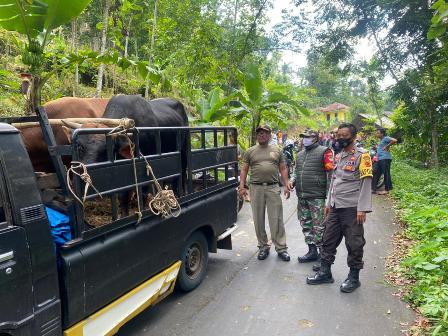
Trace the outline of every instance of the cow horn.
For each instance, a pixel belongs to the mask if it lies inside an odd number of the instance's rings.
[[[62,123],[68,127],[72,128],[73,129],[77,129],[82,127],[82,124],[81,123],[77,123],[70,121],[65,120],[61,119]]]

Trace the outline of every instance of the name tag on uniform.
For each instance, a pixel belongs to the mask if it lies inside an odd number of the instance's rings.
[[[347,162],[345,166],[344,165],[343,170],[350,171],[354,171],[355,169],[354,162]]]

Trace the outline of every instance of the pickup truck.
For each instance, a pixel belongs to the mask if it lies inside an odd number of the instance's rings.
[[[228,141],[229,134],[237,131],[232,127],[184,128],[150,128],[129,130],[130,137],[141,132],[152,132],[157,140],[164,131],[174,132],[178,140],[177,151],[162,154],[159,143],[157,153],[145,156],[159,182],[177,180],[176,198],[181,208],[179,216],[162,217],[155,215],[146,207],[142,207],[141,220],[131,211],[128,217],[120,217],[117,199],[120,193],[133,191],[138,188],[141,201],[144,188],[155,181],[147,175],[145,160],[137,154],[135,159],[117,159],[113,152],[113,141],[107,136],[111,129],[79,129],[73,132],[71,146],[57,146],[44,110],[39,109],[39,122],[44,133],[56,170],[57,189],[63,196],[58,211],[69,219],[67,224],[69,239],[56,244],[54,228],[49,220],[48,210],[55,203],[47,202],[43,196],[45,189],[33,168],[18,129],[6,123],[0,123],[0,336],[37,335],[79,336],[114,335],[124,324],[143,310],[165,298],[176,287],[184,291],[192,290],[200,284],[206,273],[209,252],[216,253],[218,248],[231,249],[231,233],[236,229],[237,205],[237,148]],[[85,206],[75,199],[74,195],[82,199],[85,188],[84,181],[77,175],[68,175],[61,157],[70,155],[76,160],[78,153],[77,138],[95,132],[107,137],[108,161],[89,164],[85,166],[95,189],[89,188],[84,201],[91,206]],[[100,206],[108,204],[109,216],[100,216],[100,223],[92,221],[87,209],[95,209],[95,202]],[[181,155],[181,150],[186,150],[187,155]]]

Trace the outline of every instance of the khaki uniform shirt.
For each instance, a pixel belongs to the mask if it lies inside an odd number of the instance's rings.
[[[372,180],[372,163],[369,153],[365,150],[361,148],[355,148],[349,152],[343,151],[335,156],[335,166],[326,202],[327,206],[338,208],[343,208],[356,207],[357,211],[372,212],[372,206],[371,184]]]
[[[265,147],[259,145],[255,145],[246,151],[243,156],[243,162],[249,165],[251,174],[250,179],[250,183],[277,183],[279,180],[279,169],[280,163],[285,162],[285,158],[282,149],[277,146],[269,145]]]

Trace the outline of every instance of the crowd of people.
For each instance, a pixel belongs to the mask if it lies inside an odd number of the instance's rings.
[[[246,197],[249,192],[256,236],[258,241],[258,260],[265,260],[269,255],[271,247],[265,229],[265,213],[267,209],[271,239],[279,258],[286,262],[290,261],[283,219],[283,212],[281,195],[282,189],[287,200],[295,188],[298,200],[297,209],[298,218],[308,249],[306,254],[297,258],[299,263],[316,262],[312,268],[316,273],[305,280],[308,285],[315,285],[334,282],[331,271],[331,266],[335,259],[337,248],[344,237],[348,255],[347,262],[349,269],[347,279],[341,284],[340,291],[347,293],[352,292],[361,285],[359,278],[360,271],[363,267],[363,252],[365,243],[363,226],[366,219],[366,214],[372,212],[372,193],[387,193],[393,188],[390,172],[391,155],[389,149],[398,141],[386,135],[385,129],[378,129],[376,135],[379,141],[373,161],[370,152],[363,148],[363,143],[356,127],[349,123],[342,123],[328,134],[323,134],[309,129],[301,133],[298,140],[288,139],[286,132],[274,132],[267,124],[256,128],[257,144],[246,151],[242,156],[239,192],[241,197]],[[385,191],[376,191],[380,175],[384,175]]]

